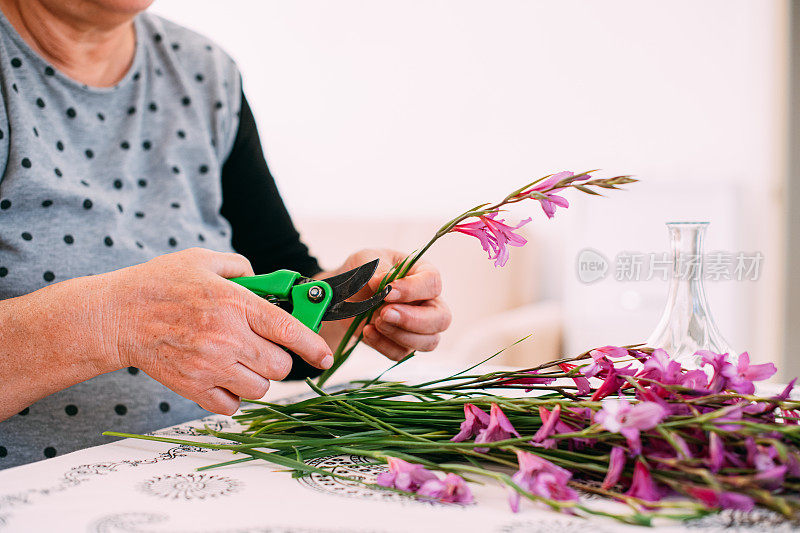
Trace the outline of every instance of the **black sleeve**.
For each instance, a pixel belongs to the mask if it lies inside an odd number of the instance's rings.
[[[239,128],[231,151],[222,168],[222,202],[221,213],[232,225],[232,245],[235,250],[249,259],[256,274],[266,273],[283,268],[294,270],[306,276],[312,276],[321,271],[317,260],[312,256],[294,226],[265,160],[254,118],[246,99],[242,93]]]
[[[242,93],[239,128],[230,154],[223,166],[221,175],[223,199],[221,213],[232,225],[232,245],[237,252],[248,258],[257,274],[270,272],[284,268],[296,271],[306,276],[312,276],[321,271],[317,260],[312,256],[294,226],[265,160],[254,118],[246,99]],[[299,379],[319,375],[321,370],[314,368],[292,352],[293,366],[287,379]]]

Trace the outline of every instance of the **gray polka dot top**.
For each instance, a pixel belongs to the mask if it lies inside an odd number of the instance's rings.
[[[105,272],[146,261],[157,255],[195,246],[231,252],[230,223],[220,215],[221,195],[220,172],[236,138],[241,97],[240,77],[233,60],[206,38],[146,12],[135,19],[136,41],[135,60],[124,78],[113,88],[96,88],[77,83],[52,67],[23,41],[9,22],[0,13],[0,249],[0,299],[18,296],[68,278]],[[145,432],[203,416],[206,412],[133,367],[92,379],[47,397],[0,424],[0,469],[111,441],[100,434],[105,430]]]

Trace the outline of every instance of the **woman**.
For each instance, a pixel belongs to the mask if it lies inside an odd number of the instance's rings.
[[[152,0],[0,0],[0,86],[3,98],[0,114],[0,379],[0,469],[103,443],[102,430],[144,432],[201,417],[205,410],[231,415],[243,398],[263,397],[271,381],[312,374],[332,365],[331,350],[348,324],[327,322],[318,336],[288,314],[226,279],[285,268],[324,278],[380,256],[384,270],[403,255],[392,251],[359,251],[334,272],[322,272],[295,230],[267,168],[252,115],[242,91],[239,73],[233,61],[208,39],[144,11]],[[380,313],[363,331],[367,343],[395,361],[413,350],[433,350],[451,317],[440,297],[441,281],[437,270],[422,264],[407,279],[397,281]],[[380,272],[363,291],[375,291]],[[282,346],[300,355],[294,362]]]

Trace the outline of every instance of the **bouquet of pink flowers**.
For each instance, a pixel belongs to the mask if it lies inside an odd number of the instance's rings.
[[[418,498],[462,505],[473,501],[469,483],[490,478],[508,488],[510,508],[516,512],[524,500],[574,514],[597,514],[633,524],[649,525],[654,517],[688,519],[722,509],[749,510],[758,505],[794,519],[800,510],[800,402],[790,399],[795,380],[780,393],[769,397],[755,395],[755,383],[777,372],[773,364],[752,365],[746,352],[734,364],[725,353],[698,352],[703,368],[690,370],[673,361],[665,351],[639,345],[607,346],[527,369],[470,374],[478,365],[444,378],[413,384],[374,379],[337,392],[325,392],[320,386],[349,355],[361,337],[354,336],[360,324],[369,319],[369,314],[357,317],[336,353],[336,364],[317,384],[307,381],[315,396],[287,405],[258,401],[235,418],[248,426],[241,433],[205,431],[232,443],[219,444],[110,432],[106,434],[229,450],[243,456],[213,467],[261,459],[293,470],[298,476],[313,473],[344,477],[306,463],[313,458],[350,453],[388,463],[388,470],[374,480],[346,479],[386,490],[400,491]],[[518,188],[497,204],[483,204],[465,212],[444,225],[426,245],[390,270],[383,283],[402,277],[436,240],[451,232],[475,236],[498,267],[508,260],[508,246],[522,246],[526,241],[514,231],[531,219],[512,225],[499,218],[503,206],[529,199],[537,200],[548,217],[569,204],[559,193],[569,188],[596,195],[596,188],[613,189],[636,180],[626,176],[594,180],[589,173],[561,172]],[[580,498],[590,492],[621,503],[619,512],[601,509]]]

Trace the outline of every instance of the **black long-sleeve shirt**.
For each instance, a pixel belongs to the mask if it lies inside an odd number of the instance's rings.
[[[283,268],[293,270],[310,277],[320,272],[320,266],[301,239],[282,200],[264,157],[254,117],[244,94],[242,94],[239,128],[231,152],[222,169],[222,187],[223,201],[221,213],[230,223],[232,228],[232,245],[237,252],[247,257],[256,273],[266,273]],[[293,367],[287,379],[298,379],[319,375],[320,371],[307,363],[295,354],[291,354],[293,359]]]

